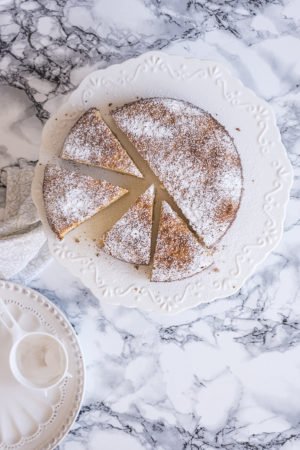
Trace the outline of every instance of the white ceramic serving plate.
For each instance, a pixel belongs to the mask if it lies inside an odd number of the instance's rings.
[[[102,213],[73,231],[61,243],[49,228],[45,214],[42,192],[43,166],[37,167],[32,190],[33,197],[46,231],[50,250],[58,262],[79,278],[99,299],[112,304],[120,304],[154,311],[177,312],[214,299],[231,295],[239,289],[255,268],[275,246],[281,238],[286,207],[292,180],[292,170],[280,137],[271,108],[229,73],[227,69],[217,62],[168,55],[161,52],[150,52],[115,66],[89,74],[60,109],[49,119],[44,128],[40,152],[40,163],[44,164],[60,154],[63,142],[71,127],[83,112],[93,106],[98,107],[114,131],[117,131],[109,115],[110,110],[139,98],[159,96],[186,100],[206,110],[224,125],[234,140],[241,157],[244,179],[244,190],[241,205],[235,221],[218,246],[214,256],[214,266],[189,279],[168,283],[151,283],[147,278],[143,269],[137,271],[132,265],[119,261],[100,252],[93,240],[100,238],[103,219]],[[75,242],[74,237],[78,238],[80,242]]]
[[[17,382],[10,371],[9,356],[13,341],[10,333],[0,322],[0,359],[1,363],[0,376],[0,449],[11,450],[19,449],[30,450],[49,450],[54,448],[67,433],[77,416],[81,405],[84,388],[84,367],[82,354],[73,328],[62,314],[47,298],[28,288],[9,282],[0,280],[0,295],[22,329],[28,332],[35,331],[51,333],[63,343],[68,356],[68,373],[71,375],[63,379],[60,384],[46,391],[28,388]]]

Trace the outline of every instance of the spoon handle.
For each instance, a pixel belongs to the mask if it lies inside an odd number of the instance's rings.
[[[0,320],[5,327],[11,334],[15,331],[13,330],[20,332],[20,328],[19,325],[11,313],[1,297],[0,298]],[[8,317],[10,321],[10,323],[8,323],[7,318]],[[4,318],[5,314],[7,316]]]

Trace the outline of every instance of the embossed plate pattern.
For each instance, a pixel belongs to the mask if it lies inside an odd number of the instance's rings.
[[[244,190],[241,204],[236,220],[218,246],[214,255],[214,266],[189,279],[170,283],[150,283],[142,270],[136,271],[132,265],[116,260],[98,251],[92,238],[97,238],[97,218],[92,225],[84,224],[60,242],[50,230],[46,219],[42,196],[43,167],[37,167],[32,190],[34,200],[47,234],[50,249],[57,261],[78,277],[99,299],[109,303],[163,312],[176,312],[195,306],[201,302],[231,295],[240,288],[256,267],[281,239],[286,206],[292,181],[292,169],[281,141],[273,113],[269,106],[230,74],[226,68],[216,62],[167,55],[161,52],[149,52],[141,56],[90,74],[72,94],[66,103],[49,120],[44,128],[39,160],[43,164],[60,153],[63,141],[71,127],[82,113],[92,106],[98,107],[109,124],[113,126],[109,114],[110,109],[139,98],[156,96],[177,98],[189,101],[209,112],[226,128],[233,138],[241,157],[244,179]],[[74,236],[78,237],[80,244],[74,243]],[[94,235],[91,229],[94,225]]]
[[[45,331],[54,335],[63,343],[68,354],[69,365],[68,371],[71,376],[64,379],[59,385],[48,390],[46,396],[45,392],[24,387],[15,380],[9,368],[9,352],[13,343],[11,336],[0,323],[0,356],[1,360],[0,381],[0,449],[11,450],[21,449],[28,450],[49,450],[55,447],[67,433],[75,420],[79,411],[84,391],[84,367],[82,355],[74,330],[64,316],[47,298],[28,288],[9,282],[0,280],[0,296],[22,328],[26,331]]]

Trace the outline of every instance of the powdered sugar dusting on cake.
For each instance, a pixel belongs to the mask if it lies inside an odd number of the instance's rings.
[[[165,201],[162,204],[160,220],[151,278],[152,281],[174,281],[189,277],[201,271],[210,265],[212,261],[211,257],[206,249],[202,247],[191,232],[184,223]]]
[[[140,114],[137,118],[133,117],[130,121],[130,126],[131,132],[140,137],[143,136],[160,138],[160,139],[164,138],[164,139],[172,137],[172,131],[166,127],[160,126],[159,124],[146,114],[144,115]]]
[[[72,129],[66,139],[63,147],[62,158],[76,161],[117,171],[134,175],[139,177],[143,177],[124,149],[103,120],[100,113],[97,109],[93,108],[85,113],[77,122]]]
[[[47,165],[45,169],[43,187],[44,200],[47,218],[52,229],[60,238],[68,231],[92,216],[97,212],[104,208],[127,192],[126,190],[105,181],[96,180],[88,176],[83,175],[60,168],[54,165]]]
[[[114,118],[118,125],[148,163],[177,203],[193,228],[203,240],[208,247],[212,246],[222,237],[234,220],[239,207],[242,189],[242,171],[240,159],[232,139],[224,127],[215,120],[210,114],[187,102],[172,99],[152,98],[138,101],[124,106],[113,113]],[[151,127],[146,134],[143,130],[143,123],[151,121]]]
[[[121,260],[135,264],[149,264],[150,258],[151,241],[152,219],[154,196],[154,186],[151,186],[146,192],[141,195],[133,205],[110,230],[105,236],[103,240],[104,245],[103,248],[105,252]]]

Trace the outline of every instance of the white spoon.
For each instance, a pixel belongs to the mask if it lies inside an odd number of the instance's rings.
[[[9,359],[11,371],[18,382],[29,388],[40,389],[45,390],[53,387],[60,383],[68,374],[68,356],[64,345],[54,336],[45,332],[25,332],[19,325],[12,315],[2,299],[0,297],[0,321],[13,337],[13,345],[11,349]]]

